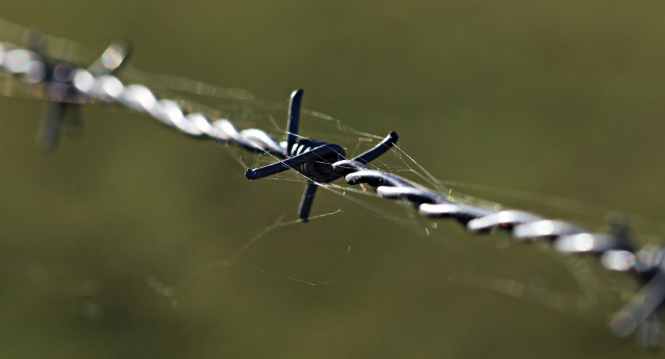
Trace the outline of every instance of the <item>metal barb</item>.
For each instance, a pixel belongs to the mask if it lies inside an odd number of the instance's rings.
[[[293,91],[290,99],[288,116],[287,129],[287,147],[286,145],[287,152],[292,150],[293,146],[296,144],[297,140],[300,112],[302,97],[304,93],[304,89],[300,89]]]
[[[246,178],[251,180],[259,179],[291,169],[295,170],[308,179],[308,183],[302,198],[299,210],[299,216],[303,222],[308,222],[309,216],[314,199],[318,183],[327,183],[332,182],[344,175],[344,170],[338,171],[332,164],[346,160],[346,154],[343,147],[336,144],[318,141],[310,138],[298,139],[298,132],[301,103],[304,90],[298,89],[293,92],[290,99],[287,126],[286,159],[257,169],[248,169],[245,174]],[[398,138],[396,132],[391,132],[381,143],[356,157],[352,160],[363,165],[379,157],[388,151],[396,142]]]
[[[86,81],[92,78],[110,75],[120,68],[126,61],[129,51],[129,43],[123,40],[117,40],[111,43],[99,58],[87,70],[77,69],[75,65],[64,60],[56,60],[48,59],[45,53],[45,41],[43,35],[34,31],[29,31],[27,37],[30,48],[42,59],[43,78],[46,93],[44,97],[49,100],[40,125],[37,138],[37,144],[40,149],[48,151],[54,149],[58,141],[60,132],[63,127],[70,137],[80,132],[82,127],[79,112],[80,105],[77,99],[86,95],[76,87],[86,86]]]

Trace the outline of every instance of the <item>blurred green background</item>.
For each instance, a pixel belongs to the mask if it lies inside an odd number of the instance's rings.
[[[222,264],[283,215],[293,221],[303,186],[283,181],[247,181],[235,158],[211,143],[192,141],[137,114],[96,106],[84,107],[85,134],[76,142],[64,140],[55,153],[41,153],[33,143],[43,103],[34,99],[0,98],[0,356],[10,358],[201,358],[224,357],[334,358],[351,357],[637,357],[651,355],[630,341],[619,341],[605,329],[606,311],[620,307],[618,288],[630,288],[631,281],[596,270],[604,290],[617,297],[615,306],[565,304],[552,308],[539,304],[559,292],[576,299],[585,296],[561,258],[532,246],[513,245],[503,248],[509,236],[473,237],[451,222],[441,221],[429,237],[322,190],[315,204],[314,213],[345,212],[303,224],[269,230],[230,267]],[[662,2],[550,1],[384,1],[380,2],[242,1],[5,1],[2,18],[74,40],[97,52],[115,37],[126,37],[135,45],[131,64],[141,70],[189,77],[224,86],[246,88],[264,100],[285,102],[293,88],[306,88],[305,106],[335,116],[351,127],[382,135],[393,129],[400,134],[400,146],[438,179],[487,185],[573,199],[658,219],[665,218],[663,149],[665,74],[665,6]],[[476,194],[524,209],[548,213],[541,195],[526,201],[491,190]],[[527,284],[527,290],[512,297],[474,284],[473,274],[498,284],[501,277]],[[600,212],[568,204],[567,209],[584,211],[564,217],[602,227]],[[661,235],[656,221],[638,223],[645,242]],[[362,202],[409,217],[397,204],[361,198]],[[434,222],[423,220],[413,226],[432,226]]]

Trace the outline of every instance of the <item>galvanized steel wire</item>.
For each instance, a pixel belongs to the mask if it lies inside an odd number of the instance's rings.
[[[370,168],[360,161],[345,159],[331,164],[334,171],[350,185],[368,184],[381,198],[411,202],[422,216],[433,218],[454,218],[471,233],[491,233],[496,230],[508,231],[516,240],[526,243],[540,241],[551,241],[553,249],[566,254],[583,253],[596,255],[607,270],[631,271],[644,283],[643,287],[623,308],[612,317],[609,328],[617,335],[623,337],[633,334],[638,328],[642,329],[645,344],[655,345],[659,339],[660,313],[665,297],[665,263],[662,248],[652,245],[638,248],[625,220],[617,216],[609,222],[609,230],[604,233],[593,232],[565,220],[548,219],[534,213],[512,209],[497,210],[468,203],[437,192],[393,174]],[[8,43],[0,43],[0,71],[16,76],[28,85],[42,86],[45,98],[57,104],[72,102],[83,104],[98,102],[118,105],[148,116],[163,124],[189,136],[235,145],[254,152],[268,154],[279,159],[288,158],[286,144],[277,140],[264,130],[252,128],[238,130],[230,119],[210,118],[199,112],[187,112],[178,100],[158,97],[149,87],[142,84],[125,84],[113,73],[125,59],[126,49],[122,43],[113,43],[104,55],[119,55],[110,65],[100,66],[98,62],[86,69],[74,66],[64,69],[57,67],[63,64],[47,58],[34,49],[29,49]],[[43,131],[57,131],[57,123]],[[48,135],[57,137],[57,133]]]

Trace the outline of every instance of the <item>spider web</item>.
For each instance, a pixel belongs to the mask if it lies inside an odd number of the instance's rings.
[[[568,274],[569,283],[556,287],[560,279],[552,278],[554,285],[550,285],[550,273],[520,274],[507,270],[505,276],[496,273],[496,267],[487,266],[487,258],[515,249],[510,239],[500,235],[485,241],[496,242],[488,248],[479,249],[478,244],[442,242],[445,236],[438,222],[421,218],[410,204],[398,202],[386,203],[365,186],[350,186],[339,180],[329,184],[318,184],[326,191],[318,195],[317,202],[327,201],[324,197],[333,194],[349,202],[347,206],[331,212],[317,212],[315,207],[312,220],[316,221],[348,211],[351,206],[359,207],[360,212],[405,228],[419,238],[425,238],[443,247],[448,256],[457,256],[465,265],[442,275],[448,280],[454,283],[513,298],[574,317],[592,326],[635,294],[638,288],[632,279],[621,275],[609,274],[594,262],[583,258],[558,255],[545,244],[532,247],[533,255],[546,258]],[[287,107],[286,102],[270,102],[259,100],[249,91],[237,88],[226,88],[180,77],[146,73],[131,69],[128,74],[145,82],[169,96],[186,95],[180,101],[192,103],[191,107],[205,112],[212,118],[227,118],[233,121],[239,129],[258,128],[266,130],[276,139],[285,139],[286,133],[284,129]],[[452,197],[489,208],[504,208],[499,202],[489,201],[465,194],[452,188],[460,188],[487,194],[518,203],[533,204],[545,214],[567,218],[573,215],[577,222],[595,228],[600,227],[603,216],[611,211],[607,208],[567,199],[457,181],[442,181],[427,171],[398,144],[393,150],[369,164],[370,168],[396,174]],[[301,112],[300,138],[308,137],[342,145],[350,158],[367,150],[382,140],[383,136],[349,127],[337,118],[304,107]],[[238,265],[245,254],[276,230],[286,226],[299,225],[299,219],[284,220],[294,215],[298,202],[294,200],[291,213],[286,212],[274,223],[267,226],[245,242],[228,258],[204,266],[201,271],[218,270]],[[269,269],[248,267],[244,269],[313,286],[327,285],[358,280],[357,273],[345,274],[335,273],[333,277],[317,280],[276,273],[271,273]],[[280,160],[272,155],[251,153],[233,146],[227,146],[228,153],[239,163],[239,170],[264,166]],[[311,179],[296,171],[286,171],[265,179],[304,187]],[[163,283],[155,275],[149,275],[146,281],[156,292],[166,297],[173,297],[177,290]],[[663,223],[635,214],[628,215],[639,228],[660,229]],[[178,280],[174,288],[184,288],[191,280],[191,276]],[[346,248],[347,257],[351,258],[352,244]],[[191,98],[201,101],[194,105]]]

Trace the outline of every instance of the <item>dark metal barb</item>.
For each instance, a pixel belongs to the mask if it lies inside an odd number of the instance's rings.
[[[299,209],[299,216],[305,224],[309,221],[309,217],[313,203],[313,199],[316,193],[318,186],[316,183],[310,180],[307,185],[303,195]]]
[[[395,145],[399,138],[396,132],[391,131],[386,138],[384,138],[381,142],[371,149],[353,158],[352,160],[358,163],[362,164],[366,164],[370,162],[379,157],[388,151]]]
[[[70,136],[79,132],[82,127],[79,112],[80,105],[71,100],[86,95],[76,87],[86,86],[86,79],[90,81],[95,77],[105,76],[114,73],[125,61],[129,52],[129,44],[123,40],[116,40],[109,45],[100,58],[93,63],[86,71],[79,69],[71,63],[61,60],[49,60],[44,52],[45,44],[45,36],[35,31],[28,31],[28,46],[42,59],[41,70],[34,71],[43,71],[43,80],[47,85],[45,89],[46,93],[45,97],[49,99],[38,131],[37,146],[43,150],[53,150],[57,144],[62,126]],[[77,85],[76,76],[81,76]]]
[[[246,170],[245,177],[251,180],[259,179],[285,171],[289,169],[293,169],[308,178],[308,184],[303,195],[299,209],[299,216],[304,222],[308,221],[316,190],[316,182],[327,183],[335,181],[349,171],[342,166],[335,166],[336,164],[347,160],[344,148],[337,144],[318,141],[310,138],[304,138],[298,139],[299,115],[304,90],[299,89],[292,92],[290,100],[287,124],[287,138],[285,152],[286,159],[260,168]],[[398,138],[396,132],[390,132],[386,138],[374,147],[354,158],[350,163],[354,163],[354,166],[361,166],[383,155],[393,147]]]
[[[302,97],[304,93],[304,89],[299,89],[294,91],[293,90],[290,100],[288,116],[287,127],[287,143],[286,148],[287,152],[292,150],[297,141],[301,103],[302,101]]]
[[[336,153],[328,146],[320,146],[297,156],[288,158],[284,160],[262,167],[255,169],[248,169],[245,174],[246,178],[252,180],[259,179],[285,171],[290,169],[294,169],[302,165],[310,162],[319,160],[325,156]]]

